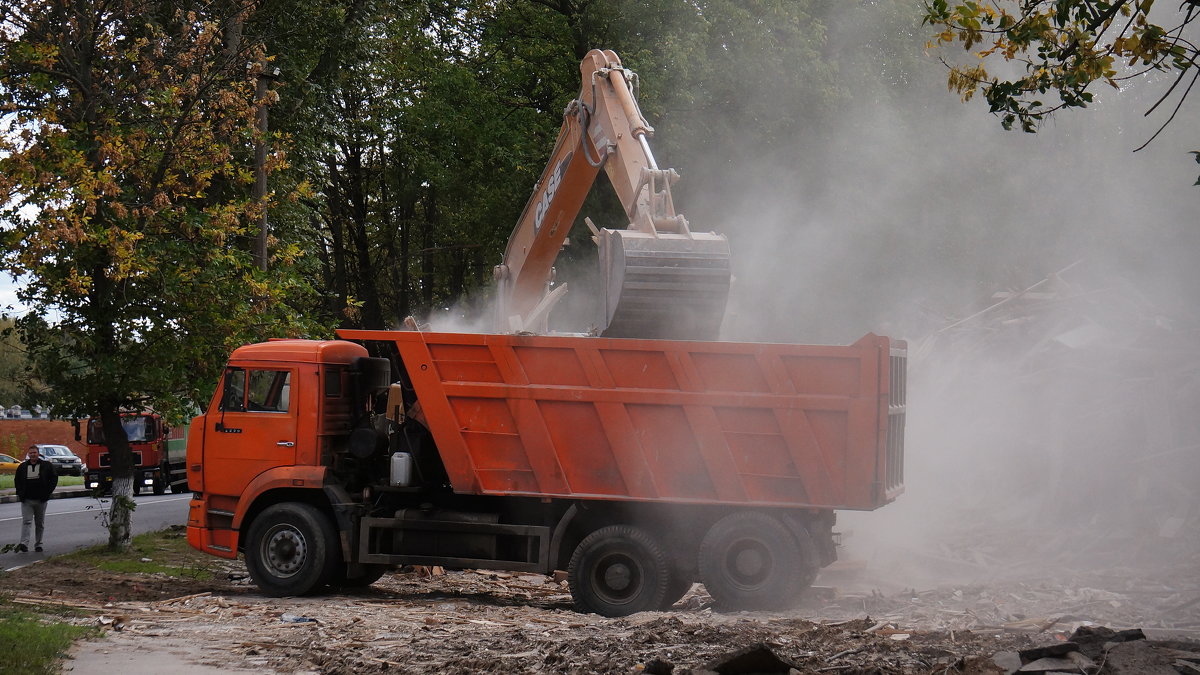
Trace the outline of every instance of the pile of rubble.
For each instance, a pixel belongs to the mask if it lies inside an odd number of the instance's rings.
[[[1116,632],[1098,626],[1097,619],[1149,616],[1166,596],[1123,595],[1086,586],[1054,588],[1053,584],[1005,584],[896,593],[846,593],[828,586],[815,587],[795,613],[717,613],[702,585],[696,585],[671,612],[646,612],[620,619],[575,613],[563,582],[538,575],[501,572],[416,570],[387,576],[373,587],[353,593],[303,598],[265,598],[254,593],[241,571],[223,593],[202,592],[163,600],[94,602],[72,599],[69,591],[18,597],[17,602],[69,604],[84,610],[83,623],[97,623],[108,630],[106,640],[85,644],[75,658],[88,659],[87,650],[169,650],[187,661],[232,670],[328,673],[543,673],[550,672],[641,673],[963,673],[1068,672],[1107,675],[1147,672],[1192,673],[1200,643],[1147,628],[1144,633]],[[1176,588],[1176,595],[1200,605],[1200,587]],[[1137,670],[1147,664],[1162,664],[1175,670]]]

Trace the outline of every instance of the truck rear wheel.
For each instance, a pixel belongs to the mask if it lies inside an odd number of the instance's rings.
[[[321,511],[311,505],[293,502],[286,502],[268,507],[254,521],[249,529],[246,561],[251,577],[264,594],[275,597],[307,594],[318,590],[326,584],[338,563],[337,538],[332,523]]]
[[[720,608],[727,610],[784,609],[794,604],[803,590],[815,579],[817,567],[813,559],[813,545],[806,531],[794,532],[774,517],[760,512],[746,511],[729,514],[715,523],[702,540],[699,553],[700,578]]]
[[[568,569],[568,582],[577,610],[612,617],[627,615],[642,611],[660,609],[667,592],[670,579],[670,568],[667,557],[658,542],[645,530],[627,525],[613,525],[596,530],[582,540],[573,553]]]

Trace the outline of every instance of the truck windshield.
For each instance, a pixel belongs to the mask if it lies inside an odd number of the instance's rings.
[[[122,418],[121,422],[130,443],[155,441],[155,431],[154,418],[150,416],[131,416]],[[88,444],[105,444],[105,439],[101,420],[94,418],[89,421],[88,428]]]

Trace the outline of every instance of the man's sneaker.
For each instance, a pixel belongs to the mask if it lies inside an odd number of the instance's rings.
[[[35,546],[35,552],[43,552],[43,548],[40,544]]]
[[[24,544],[18,544],[16,548],[17,553],[18,552],[26,552],[28,551],[28,547]]]

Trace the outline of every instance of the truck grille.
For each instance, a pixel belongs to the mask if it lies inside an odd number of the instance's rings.
[[[110,453],[104,451],[99,458],[99,463],[100,467],[111,467],[111,460]],[[140,451],[133,451],[133,458],[134,466],[138,467],[142,466],[142,455]]]

